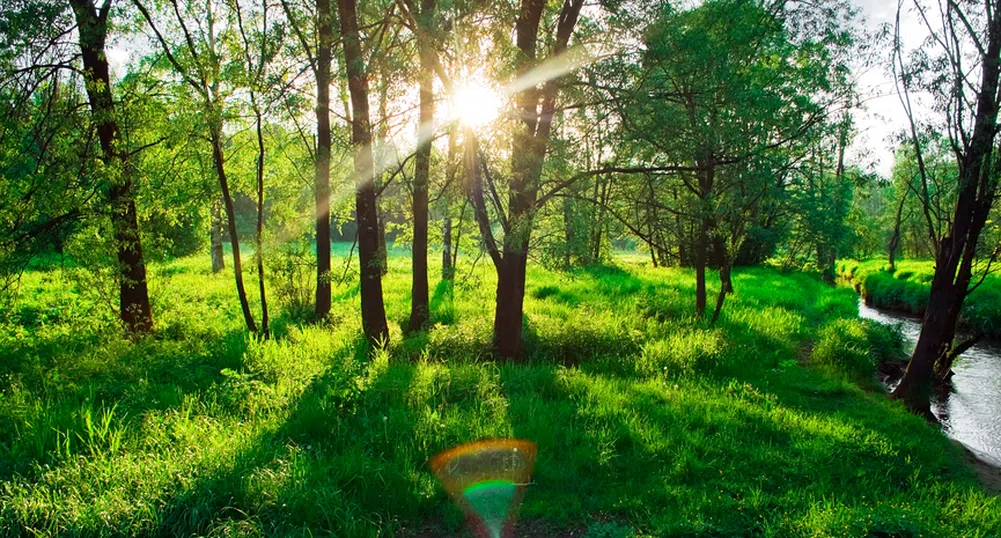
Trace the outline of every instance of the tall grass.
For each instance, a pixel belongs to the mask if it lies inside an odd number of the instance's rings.
[[[333,317],[323,324],[304,324],[285,311],[276,315],[273,338],[264,342],[244,333],[230,274],[210,274],[207,256],[155,265],[151,270],[157,334],[133,344],[122,336],[100,295],[80,286],[71,269],[41,268],[26,275],[20,307],[0,322],[0,536],[119,536],[263,535],[408,536],[457,532],[462,518],[430,475],[426,458],[458,443],[486,437],[522,437],[539,444],[539,463],[521,515],[556,532],[570,530],[591,536],[989,536],[1001,527],[1001,504],[984,492],[947,438],[890,401],[870,383],[873,360],[896,351],[894,341],[858,320],[852,291],[830,288],[811,277],[750,268],[735,274],[736,293],[716,326],[692,318],[694,278],[688,270],[648,268],[634,261],[566,273],[530,268],[526,298],[525,365],[488,361],[495,277],[488,266],[460,266],[456,283],[438,283],[432,295],[432,328],[404,336],[409,306],[409,259],[392,257],[385,287],[392,338],[388,349],[372,352],[360,338],[356,285],[351,278],[334,290]]]

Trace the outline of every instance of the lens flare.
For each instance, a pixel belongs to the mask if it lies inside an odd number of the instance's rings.
[[[536,457],[536,445],[530,441],[506,439],[480,441],[460,446],[434,456],[431,461],[431,468],[442,483],[452,499],[462,508],[475,535],[481,538],[504,538],[511,535],[525,487],[529,483]]]

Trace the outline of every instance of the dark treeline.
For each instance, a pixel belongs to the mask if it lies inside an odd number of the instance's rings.
[[[711,0],[692,6],[665,2],[524,0],[520,2],[336,0],[13,0],[0,12],[0,99],[5,109],[0,121],[0,250],[5,298],[14,299],[18,277],[39,255],[58,252],[95,271],[109,271],[119,290],[118,314],[126,330],[138,335],[156,330],[156,313],[148,301],[147,262],[209,250],[214,272],[230,267],[247,330],[268,336],[268,285],[288,289],[292,267],[311,273],[298,296],[318,321],[330,316],[332,282],[343,279],[331,261],[331,240],[352,242],[365,336],[378,345],[389,337],[382,292],[387,242],[409,245],[413,254],[410,332],[427,327],[429,309],[429,250],[442,251],[442,279],[454,278],[457,257],[488,257],[497,272],[494,349],[503,358],[521,358],[526,267],[530,261],[562,270],[606,262],[616,248],[640,248],[653,266],[694,267],[694,314],[713,324],[724,311],[733,267],[771,262],[788,269],[813,269],[833,284],[835,260],[845,256],[932,257],[937,267],[921,340],[897,394],[916,410],[926,410],[933,371],[951,362],[958,311],[998,254],[996,147],[1001,9],[998,0],[950,2],[945,7],[915,4],[934,39],[905,44],[894,27],[872,36],[849,3],[836,1]],[[910,127],[900,134],[892,177],[882,178],[850,159],[864,96],[855,78],[865,68],[891,72]]]

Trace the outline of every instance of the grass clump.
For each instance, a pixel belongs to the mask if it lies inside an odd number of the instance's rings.
[[[460,264],[455,282],[435,285],[428,331],[404,335],[409,309],[409,259],[391,256],[384,288],[392,338],[388,349],[372,352],[361,338],[355,273],[334,290],[333,318],[324,324],[301,324],[295,311],[276,308],[273,339],[263,341],[245,334],[229,271],[214,276],[204,255],[152,266],[157,333],[135,344],[124,339],[98,293],[79,285],[69,269],[36,270],[25,275],[22,303],[33,315],[0,319],[0,536],[413,536],[417,528],[439,535],[460,532],[463,520],[427,469],[427,458],[456,444],[488,437],[520,437],[537,442],[540,456],[521,514],[530,528],[582,530],[593,536],[990,536],[1001,524],[999,499],[984,492],[949,439],[876,391],[861,390],[857,377],[893,345],[892,337],[856,320],[854,293],[826,286],[815,277],[744,268],[733,275],[736,289],[715,326],[694,318],[694,274],[689,270],[647,267],[622,259],[619,266],[557,273],[530,266],[526,299],[526,361],[502,364],[489,360],[495,277],[489,267]],[[811,341],[815,347],[805,366],[796,360]]]
[[[810,356],[810,362],[835,375],[840,375],[867,386],[873,386],[876,369],[880,362],[901,356],[903,341],[898,328],[883,325],[869,320],[843,318],[830,321],[821,327]]]

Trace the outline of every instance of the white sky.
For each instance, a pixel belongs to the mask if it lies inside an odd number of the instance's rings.
[[[881,45],[882,51],[877,52],[880,63],[865,72],[856,73],[861,95],[865,98],[864,109],[857,119],[859,133],[851,149],[850,158],[865,168],[873,169],[885,177],[889,177],[893,162],[894,135],[907,127],[907,118],[896,94],[892,75],[888,65],[892,43],[888,41]],[[883,24],[895,24],[897,2],[893,0],[850,0],[853,4],[861,9],[861,15],[871,31],[876,32]],[[901,39],[905,50],[914,49],[927,35],[927,31],[916,15],[907,9],[913,3],[907,0],[901,19]]]

